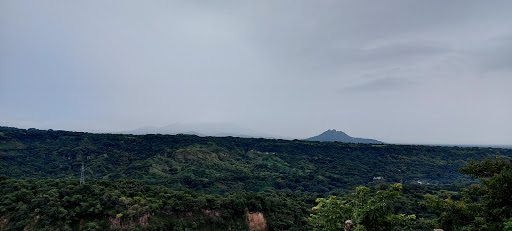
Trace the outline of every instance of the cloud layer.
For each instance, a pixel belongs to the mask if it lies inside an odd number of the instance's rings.
[[[274,135],[305,139],[332,127],[352,135],[373,138],[389,142],[412,143],[491,144],[512,144],[512,77],[512,21],[510,1],[418,1],[396,0],[383,2],[369,1],[298,1],[170,1],[90,1],[81,3],[61,1],[30,2],[26,1],[4,1],[0,3],[0,123],[11,126],[93,131],[114,131],[129,130],[144,126],[164,126],[176,123],[228,123]]]

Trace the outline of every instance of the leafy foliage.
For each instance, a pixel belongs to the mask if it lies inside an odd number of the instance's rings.
[[[62,179],[79,176],[81,164],[85,162],[87,179],[130,179],[157,185],[163,185],[176,190],[187,190],[202,191],[215,194],[245,190],[249,191],[296,190],[323,193],[351,190],[357,186],[384,182],[391,183],[402,182],[408,184],[419,182],[430,185],[474,182],[468,177],[458,173],[457,169],[466,165],[466,159],[470,157],[479,160],[496,156],[512,156],[512,150],[506,149],[444,147],[401,145],[381,145],[278,140],[225,137],[201,137],[190,135],[143,135],[99,134],[33,129],[26,130],[2,127],[0,130],[4,135],[0,137],[0,174],[18,178],[57,178]],[[374,180],[374,177],[382,177],[382,180]]]
[[[124,180],[115,182],[107,181],[92,181],[80,186],[76,180],[27,180],[11,179],[3,177],[0,181],[0,217],[8,219],[7,229],[12,230],[92,230],[123,229],[134,228],[148,230],[247,230],[247,224],[245,216],[246,211],[256,211],[264,213],[269,227],[274,230],[307,230],[309,209],[314,203],[316,195],[307,193],[278,192],[268,193],[240,192],[221,195],[210,195],[188,191],[176,191],[160,186],[151,186],[137,182]]]
[[[512,167],[510,159],[497,158],[493,161],[487,159],[480,162],[470,160],[468,166],[461,169],[460,171],[474,177],[480,177],[481,183],[471,185],[470,189],[463,189],[463,197],[457,200],[453,200],[448,194],[444,198],[427,195],[425,204],[431,207],[441,210],[442,213],[438,220],[439,225],[446,230],[500,230],[510,228],[510,220],[512,213]]]
[[[351,220],[357,225],[355,230],[392,230],[396,228],[402,229],[409,226],[416,217],[413,215],[406,216],[403,214],[392,214],[391,202],[397,199],[399,195],[399,191],[402,187],[401,184],[396,184],[386,190],[381,190],[372,195],[369,188],[361,186],[357,187],[354,193],[349,197],[348,201],[342,201],[333,195],[329,199],[321,198],[316,201],[320,204],[312,208],[316,213],[311,215],[310,221],[316,230],[343,230],[346,220]]]
[[[446,230],[495,230],[510,228],[510,162],[507,158],[512,157],[512,149],[443,147],[404,145],[380,145],[238,138],[230,137],[201,137],[189,135],[142,135],[100,134],[0,127],[0,230],[93,230],[97,229],[174,230],[247,230],[246,212],[263,212],[270,230],[310,230],[309,222],[320,228],[335,230],[342,228],[338,222],[350,219],[359,224],[355,229],[378,230],[382,227],[410,227],[415,230],[432,230],[434,220]],[[86,166],[86,185],[77,185],[82,163]],[[315,215],[308,221],[308,217],[317,197],[333,196],[326,199],[318,199]],[[471,178],[483,178],[476,184],[461,193],[454,192],[462,187],[479,181]],[[468,166],[459,173],[457,169],[466,165],[468,157],[482,162],[470,161]],[[483,160],[496,156],[504,157],[495,161]],[[418,219],[399,214],[417,214]],[[391,183],[404,182],[403,188]],[[424,194],[430,194],[420,206]],[[355,193],[349,194],[354,187]]]

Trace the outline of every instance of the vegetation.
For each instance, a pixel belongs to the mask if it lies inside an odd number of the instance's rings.
[[[349,191],[360,185],[401,182],[405,184],[417,183],[435,185],[458,183],[465,184],[476,181],[459,173],[458,169],[466,165],[468,158],[480,160],[497,156],[512,156],[512,149],[443,147],[402,145],[382,145],[280,140],[237,138],[231,137],[201,137],[190,135],[142,135],[98,134],[32,129],[27,130],[7,128],[0,128],[4,135],[0,137],[0,174],[15,178],[62,179],[79,177],[81,164],[85,163],[86,179],[101,179],[106,180],[129,179],[157,185],[164,185],[175,190],[191,190],[216,194],[239,191],[269,192],[273,190],[285,190],[324,193]]]
[[[439,190],[435,195],[427,194],[422,204],[440,212],[439,217],[430,220],[422,219],[415,221],[416,215],[406,216],[402,214],[396,215],[392,213],[393,207],[391,202],[398,199],[398,192],[402,186],[397,184],[386,190],[377,191],[373,196],[368,188],[361,186],[357,188],[355,193],[350,196],[346,202],[332,195],[329,199],[322,198],[317,199],[318,205],[314,207],[315,213],[310,216],[311,224],[318,230],[339,230],[343,228],[345,220],[352,219],[357,225],[354,230],[393,230],[397,228],[402,231],[405,227],[420,229],[426,229],[438,226],[447,231],[457,231],[510,230],[512,226],[512,175],[512,165],[510,159],[496,158],[495,162],[488,159],[478,162],[470,160],[468,166],[459,170],[464,173],[476,178],[481,178],[481,184],[474,184],[469,188],[463,188],[461,193]]]
[[[247,230],[246,213],[259,212],[263,214],[269,230],[312,230],[308,218],[312,212],[322,211],[315,202],[319,194],[295,191],[253,192],[236,192],[216,195],[187,191],[175,191],[163,186],[146,185],[140,182],[124,180],[115,181],[101,180],[94,180],[80,186],[78,180],[47,180],[29,179],[25,180],[0,177],[0,219],[7,219],[4,224],[0,223],[0,230],[102,230],[106,229],[179,230]],[[375,194],[365,187],[358,187],[355,194],[332,197],[337,200],[328,200],[327,205],[339,200],[352,209],[344,213],[341,222],[347,219],[351,219],[372,231],[374,221],[383,214],[389,215],[388,208],[395,214],[405,213],[414,214],[422,218],[436,218],[434,210],[420,205],[425,193],[434,193],[444,190],[441,188],[416,185],[400,187],[396,185],[380,184],[371,188],[372,191],[384,191]],[[408,225],[417,230],[428,230],[429,225],[416,221]],[[385,220],[375,224],[386,224],[390,222],[402,221],[404,217],[387,216],[390,220]],[[365,209],[366,204],[379,210]],[[320,228],[315,220],[310,223]],[[401,196],[397,195],[397,189],[401,189]],[[322,216],[334,216],[326,212]]]
[[[356,191],[350,197],[349,201],[342,201],[333,195],[328,199],[322,198],[318,199],[319,204],[312,209],[317,213],[311,215],[311,224],[315,227],[315,230],[341,230],[344,228],[346,219],[358,224],[354,230],[393,230],[396,228],[403,229],[410,226],[412,222],[417,216],[411,215],[407,216],[403,214],[396,215],[392,213],[391,203],[397,199],[402,185],[398,183],[386,190],[377,191],[374,195],[370,195],[370,189],[362,186],[356,188]]]
[[[425,204],[429,206],[442,211],[438,221],[441,227],[448,231],[453,230],[507,230],[511,228],[512,208],[512,167],[510,159],[506,160],[498,157],[494,162],[488,159],[481,162],[470,161],[467,167],[461,169],[462,172],[476,178],[481,178],[481,184],[474,184],[468,189],[462,189],[462,198],[452,198],[448,193],[442,197],[427,195]]]
[[[431,230],[436,227],[448,230],[508,230],[512,227],[510,194],[512,182],[510,160],[512,149],[360,144],[238,138],[232,137],[201,137],[190,135],[144,135],[98,134],[32,129],[28,130],[0,127],[0,217],[0,230],[245,230],[249,229],[248,216],[253,213],[262,213],[268,230],[339,230],[345,220],[353,220],[356,230]],[[81,163],[85,163],[86,185],[80,185],[79,181]]]
[[[248,230],[245,213],[255,211],[263,213],[268,224],[273,230],[303,230],[307,229],[308,222],[307,218],[316,196],[315,194],[296,192],[281,192],[265,193],[243,192],[230,193],[222,195],[211,195],[187,191],[174,191],[162,186],[149,186],[138,182],[122,180],[117,182],[105,181],[93,181],[83,185],[79,185],[77,180],[22,180],[3,177],[0,181],[0,217],[8,219],[8,224],[4,227],[0,226],[0,230],[6,228],[10,230],[102,230],[113,229],[176,230]]]

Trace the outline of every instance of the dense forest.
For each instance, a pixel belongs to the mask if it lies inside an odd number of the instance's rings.
[[[487,204],[486,183],[495,181],[478,181],[477,177],[491,178],[495,175],[467,170],[468,163],[477,168],[480,161],[502,157],[505,161],[512,156],[512,149],[376,144],[332,143],[295,140],[278,140],[230,137],[202,137],[191,135],[140,135],[98,134],[74,132],[0,127],[0,204],[0,230],[56,230],[136,229],[151,230],[297,230],[328,229],[321,217],[323,205],[341,203],[352,209],[343,216],[361,217],[359,229],[363,231],[366,213],[353,204],[365,197],[365,203],[374,203],[378,211],[384,211],[396,215],[382,216],[400,220],[400,214],[416,215],[403,223],[413,230],[428,230],[439,225],[448,230],[459,230],[458,226],[450,225],[446,209],[450,206],[461,208],[459,203],[474,204],[475,208],[467,212],[464,217],[473,217],[473,221],[466,221],[464,228],[475,226],[474,220],[494,222],[492,228],[505,227],[505,221],[510,218],[506,205],[502,212],[490,212],[492,206]],[[84,163],[86,184],[79,185],[80,169]],[[492,168],[499,174],[500,167],[507,166],[506,161],[489,163],[506,163]],[[470,184],[482,182],[480,190]],[[444,204],[440,201],[451,201],[455,204]],[[323,201],[316,198],[331,198]],[[258,226],[258,217],[263,218]],[[367,225],[368,230],[376,230]]]

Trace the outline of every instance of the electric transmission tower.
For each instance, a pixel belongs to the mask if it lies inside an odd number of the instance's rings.
[[[81,170],[80,185],[85,184],[84,171],[84,165],[82,162]]]

